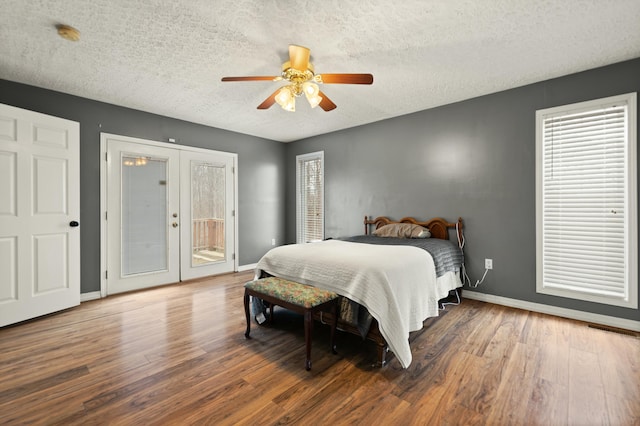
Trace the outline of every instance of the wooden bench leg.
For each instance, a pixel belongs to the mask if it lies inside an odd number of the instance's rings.
[[[337,354],[337,352],[335,342],[335,334],[337,328],[338,316],[338,304],[337,302],[333,304],[333,320],[330,327],[331,327],[330,342],[331,347],[330,348],[333,354]]]
[[[247,290],[245,290],[244,301],[244,305],[246,318],[247,328],[246,326],[245,338],[249,339],[250,337],[250,296]]]
[[[311,368],[312,363],[311,362],[311,348],[313,325],[313,318],[311,309],[306,309],[304,314],[305,332],[306,357],[306,369],[308,372]]]

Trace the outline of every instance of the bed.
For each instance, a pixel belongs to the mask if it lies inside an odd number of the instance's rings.
[[[411,364],[411,351],[409,345],[409,333],[422,329],[424,320],[438,315],[441,300],[461,287],[460,270],[464,258],[457,242],[449,240],[450,230],[456,235],[458,241],[462,241],[462,218],[453,224],[439,217],[424,222],[408,216],[396,222],[386,217],[369,218],[365,216],[364,223],[365,231],[364,235],[328,240],[313,243],[285,245],[272,249],[261,258],[256,267],[256,276],[261,277],[270,275],[334,291],[342,297],[338,329],[359,335],[376,343],[378,352],[378,365],[384,365],[386,352],[392,351],[405,369]]]

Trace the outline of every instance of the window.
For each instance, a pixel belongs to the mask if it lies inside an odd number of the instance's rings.
[[[637,176],[636,93],[536,111],[536,199],[537,241],[537,292],[547,294],[632,308],[638,308],[637,277]]]
[[[324,152],[316,152],[311,154],[300,155],[296,157],[296,182],[297,204],[297,243],[303,243],[317,241],[324,239]]]

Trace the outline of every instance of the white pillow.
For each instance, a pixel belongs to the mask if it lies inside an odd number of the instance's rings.
[[[373,235],[381,237],[410,238],[429,238],[431,235],[428,229],[418,225],[409,223],[394,223],[385,225],[377,229],[373,233]]]

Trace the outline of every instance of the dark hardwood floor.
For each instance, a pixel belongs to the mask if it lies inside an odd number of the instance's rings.
[[[585,323],[469,300],[446,309],[439,318],[427,320],[425,329],[412,335],[413,364],[406,370],[389,354],[390,363],[382,369],[371,368],[376,348],[352,335],[337,333],[338,355],[330,354],[328,342],[328,326],[316,324],[312,351],[313,369],[307,373],[304,367],[305,350],[302,317],[283,310],[276,310],[276,323],[269,327],[252,326],[252,340],[244,339],[243,284],[253,276],[251,271],[121,295],[84,303],[73,309],[0,329],[0,424],[87,425],[268,424],[495,425],[640,425],[640,340],[636,334],[628,335],[591,328]]]

